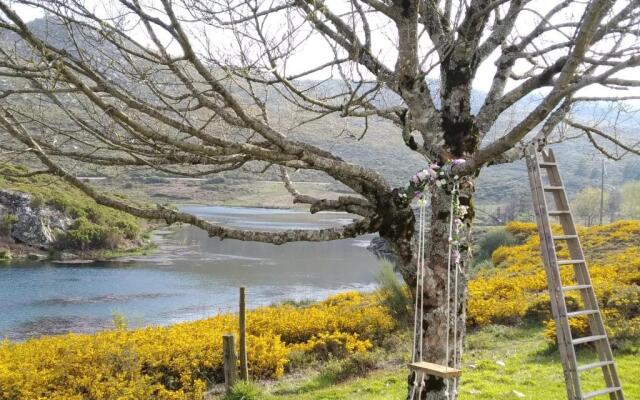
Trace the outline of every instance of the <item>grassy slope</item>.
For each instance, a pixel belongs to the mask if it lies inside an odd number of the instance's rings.
[[[541,328],[512,328],[491,326],[471,334],[467,339],[467,347],[463,367],[463,379],[461,399],[517,399],[521,398],[538,400],[563,399],[566,395],[559,357],[557,351],[551,352],[542,337]],[[406,369],[400,366],[377,371],[365,378],[360,378],[340,384],[334,385],[330,382],[324,382],[321,375],[310,378],[276,384],[270,391],[269,400],[323,400],[336,399],[365,400],[402,399],[406,394]],[[615,355],[627,399],[640,399],[640,383],[637,378],[640,367],[640,357],[636,354],[627,353]],[[588,389],[595,390],[599,385],[599,374],[584,375],[583,385]],[[505,367],[500,366],[496,361],[504,361]],[[519,393],[526,397],[519,397]]]
[[[76,219],[76,223],[65,232],[60,250],[122,250],[136,248],[140,246],[139,240],[142,233],[142,221],[125,213],[98,204],[79,190],[59,178],[53,176],[43,175],[26,178],[17,178],[11,179],[0,175],[0,189],[5,189],[27,193],[32,196],[34,205],[49,205]],[[11,166],[3,168],[11,170]]]

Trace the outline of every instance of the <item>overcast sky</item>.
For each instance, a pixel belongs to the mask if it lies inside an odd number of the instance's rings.
[[[290,74],[299,72],[328,61],[334,55],[321,37],[317,36],[308,39],[305,43],[287,63],[287,72]],[[374,34],[374,52],[392,68],[395,62],[396,54],[394,43],[395,30],[387,21],[373,17],[370,21]],[[536,14],[551,6],[556,5],[554,1],[545,0],[531,3],[532,9],[520,16],[516,25],[516,30],[522,34],[527,32],[541,21]],[[499,55],[498,51],[493,53],[479,68],[474,81],[474,89],[487,92],[489,90],[495,70],[494,62]],[[600,86],[592,86],[581,91],[579,95],[640,96],[640,87],[632,88],[622,91],[616,91]],[[209,46],[213,45],[221,52],[230,52],[234,47],[232,43],[232,36],[230,32],[208,32]],[[19,13],[23,18],[29,21],[44,16],[41,12],[25,6],[15,6]],[[87,0],[87,4],[95,6],[99,13],[112,13],[108,1]],[[620,78],[637,79],[640,75],[640,67],[615,75]],[[282,20],[272,24],[272,30],[275,37],[278,33],[278,29],[285,29],[288,21]],[[580,10],[575,8],[565,10],[563,17],[570,18],[581,15]],[[330,70],[324,70],[309,76],[314,79],[321,79],[330,76]],[[328,0],[329,4],[341,11],[345,9],[347,2],[334,1]],[[194,42],[203,41],[203,35],[193,33]],[[438,79],[438,70],[436,67],[429,76]],[[507,90],[511,89],[521,82],[510,81]],[[141,36],[138,39],[149,42]],[[170,49],[174,48],[175,44],[169,45]],[[635,104],[640,105],[640,101],[636,101]],[[277,26],[282,23],[282,27]]]

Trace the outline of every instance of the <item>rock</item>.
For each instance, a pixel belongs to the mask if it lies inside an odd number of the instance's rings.
[[[87,259],[67,259],[65,260],[52,260],[51,263],[58,264],[63,264],[67,265],[72,264],[72,265],[81,264],[88,264],[95,263],[95,260]]]
[[[72,224],[73,220],[60,211],[48,205],[34,205],[33,199],[31,195],[24,193],[2,189],[0,192],[0,220],[8,216],[13,216],[16,221],[11,223],[10,236],[17,242],[41,248],[49,248],[55,241],[55,236],[54,232],[57,230],[65,230]]]
[[[367,251],[368,250],[372,252],[380,259],[388,260],[394,264],[395,257],[390,250],[387,242],[383,237],[377,236],[372,239],[370,243],[367,247]]]
[[[39,261],[45,260],[47,257],[42,254],[34,253],[29,253],[28,252],[27,257],[28,260]]]

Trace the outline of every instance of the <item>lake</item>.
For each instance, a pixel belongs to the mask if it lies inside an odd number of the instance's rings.
[[[70,332],[92,332],[113,327],[113,314],[125,316],[130,327],[164,325],[203,318],[223,312],[236,312],[239,286],[247,286],[247,306],[254,307],[290,300],[322,299],[331,294],[347,290],[372,290],[375,286],[375,276],[380,263],[366,248],[372,236],[322,243],[291,243],[279,246],[213,238],[196,228],[186,226],[173,230],[156,231],[153,237],[159,248],[146,256],[124,257],[116,260],[86,264],[57,264],[46,262],[31,262],[0,266],[0,338],[19,340],[46,334],[60,334]],[[192,206],[180,206],[182,210],[231,227],[266,230],[323,228],[350,222],[346,213],[322,213],[311,215],[301,210]]]

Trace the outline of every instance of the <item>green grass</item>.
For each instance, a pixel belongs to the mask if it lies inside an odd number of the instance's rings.
[[[567,398],[558,351],[551,351],[542,336],[542,331],[539,327],[531,328],[516,328],[497,326],[491,326],[468,335],[463,367],[463,376],[460,400],[491,399],[517,399],[550,400]],[[363,378],[358,378],[337,384],[321,372],[298,378],[288,378],[268,388],[267,392],[254,399],[269,400],[341,400],[373,400],[404,399],[406,395],[406,367],[397,365],[376,371]],[[638,375],[640,368],[640,348],[634,351],[616,355],[616,360],[627,399],[640,399],[640,382]],[[593,374],[584,374],[583,385],[587,391],[604,387],[598,370]],[[580,358],[586,362],[586,353],[580,353]],[[518,393],[525,395],[520,398]]]

